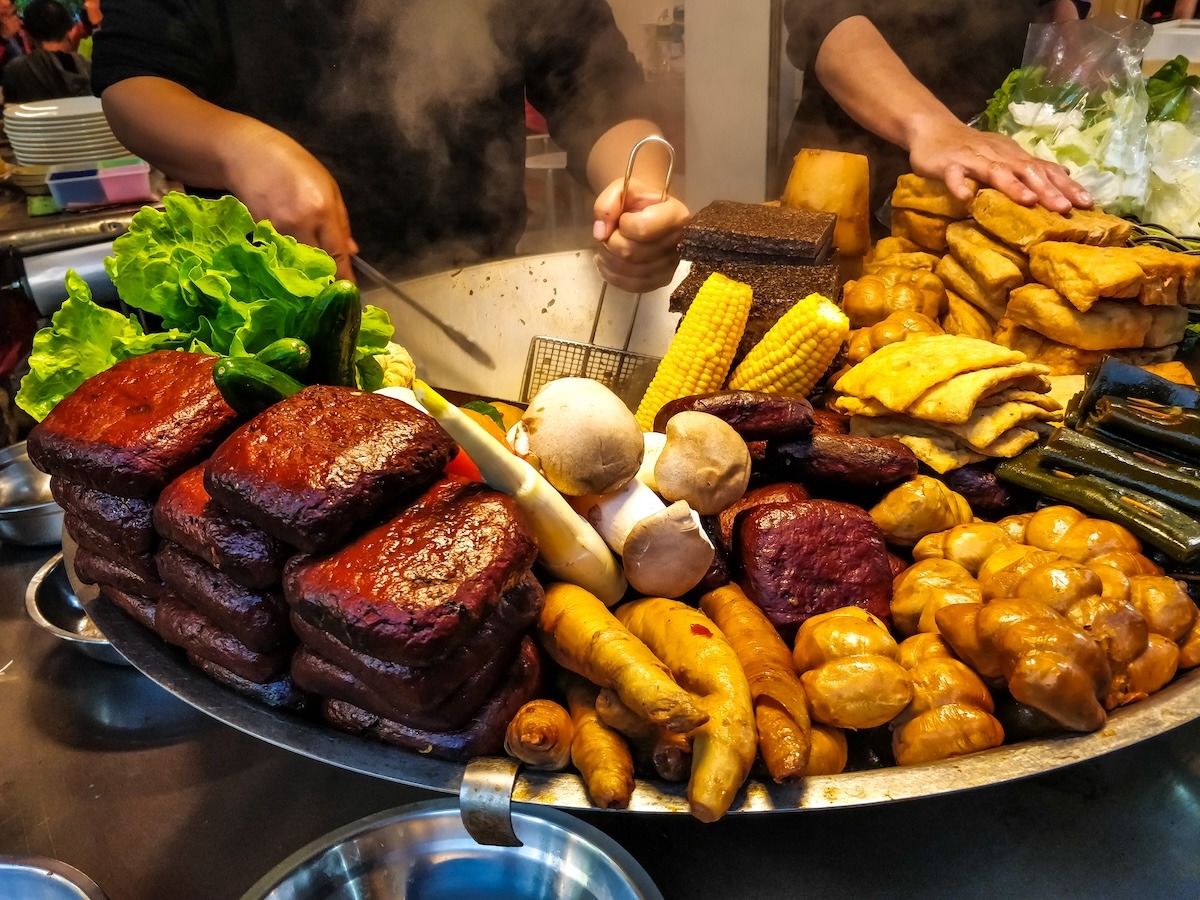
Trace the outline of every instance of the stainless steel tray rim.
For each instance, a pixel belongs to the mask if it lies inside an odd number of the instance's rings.
[[[886,768],[807,778],[785,786],[751,779],[742,789],[729,813],[733,816],[867,806],[985,788],[1051,772],[1116,751],[1164,733],[1200,716],[1200,672],[1197,668],[1146,700],[1113,712],[1104,728],[1094,733],[1026,741],[927,765]],[[186,664],[181,656],[103,599],[85,605],[96,626],[138,670],[193,707],[240,731],[277,747],[351,771],[436,792],[458,793],[464,766],[339,732],[316,721],[273,710],[223,688]],[[578,775],[524,770],[517,777],[512,798],[515,802],[600,812],[591,803]],[[638,780],[628,809],[609,813],[687,814],[686,785]]]

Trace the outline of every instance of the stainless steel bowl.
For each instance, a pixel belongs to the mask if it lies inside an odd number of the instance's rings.
[[[591,826],[556,810],[538,809],[535,813],[515,806],[511,817],[522,848],[478,845],[463,828],[457,800],[438,800],[416,804],[365,818],[313,842],[284,861],[249,890],[241,900],[402,900],[465,900],[470,897],[491,900],[662,900],[662,896],[639,864],[613,840]]]
[[[28,458],[25,441],[0,449],[0,541],[31,546],[58,544],[61,539],[64,510],[53,500],[50,489],[50,477],[35,468]]]
[[[0,855],[0,897],[27,900],[107,900],[107,895],[87,876],[75,868],[57,860],[41,857]]]
[[[127,660],[108,641],[90,619],[72,587],[60,552],[47,561],[32,578],[26,590],[25,600],[27,613],[40,627],[87,655],[104,662],[119,665],[128,665]]]

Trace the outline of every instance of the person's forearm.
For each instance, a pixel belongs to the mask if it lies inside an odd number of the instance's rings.
[[[952,113],[926,88],[911,73],[871,22],[863,16],[855,16],[840,22],[829,34],[821,45],[815,63],[815,72],[820,82],[843,110],[860,125],[880,137],[907,150],[911,149],[912,136],[930,121],[956,120]]]
[[[652,135],[661,136],[661,131],[653,122],[646,120],[627,120],[612,127],[597,140],[589,153],[586,168],[589,185],[598,193],[617,179],[624,177],[632,148],[643,138]],[[649,146],[638,154],[633,175],[646,185],[660,185],[665,183],[669,161],[668,155],[661,146]]]
[[[176,82],[156,77],[136,77],[119,82],[105,89],[102,98],[105,114],[115,134],[127,148],[148,161],[171,178],[199,188],[228,189],[230,154],[243,152],[255,142],[268,139],[274,130],[252,118],[226,110],[204,100]]]
[[[1172,14],[1172,19],[1192,19],[1195,15],[1197,3],[1196,0],[1176,0]]]

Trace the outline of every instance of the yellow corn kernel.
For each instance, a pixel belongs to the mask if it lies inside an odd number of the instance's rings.
[[[715,272],[708,277],[695,296],[638,407],[636,419],[644,431],[652,430],[655,417],[663,405],[678,398],[720,390],[728,374],[734,354],[744,332],[752,299],[752,288]]]
[[[793,305],[749,352],[731,376],[728,387],[734,390],[749,390],[807,395],[832,363],[848,334],[849,322],[845,314],[830,300],[818,294],[812,294]]]

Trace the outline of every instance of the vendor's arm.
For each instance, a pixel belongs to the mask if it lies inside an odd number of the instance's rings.
[[[323,165],[292,138],[252,118],[223,109],[201,98],[181,85],[162,77],[142,76],[122,80],[108,87],[101,95],[106,116],[122,144],[153,164],[169,177],[195,187],[229,191],[245,203],[255,218],[268,218],[282,232],[326,250],[338,263],[338,277],[353,278],[348,257],[357,249],[351,236],[347,212],[336,182]]]
[[[601,244],[596,261],[602,276],[615,286],[634,292],[649,291],[669,283],[678,264],[677,243],[690,215],[685,205],[675,197],[662,198],[670,158],[664,147],[656,143],[647,144],[638,154],[627,194],[623,191],[625,174],[631,149],[644,137],[661,134],[653,122],[645,120],[630,120],[618,124],[601,135],[588,155],[587,174],[589,183],[598,195],[594,208],[595,220],[593,235]]]
[[[967,176],[992,185],[1026,206],[1037,202],[1064,213],[1073,206],[1090,207],[1092,198],[1058,165],[1031,157],[1007,136],[974,130],[958,119],[915,78],[867,18],[854,15],[835,26],[822,43],[815,62],[816,75],[834,100],[860,125],[908,151],[913,172],[943,179],[954,193],[964,199],[969,196]]]
[[[646,94],[642,71],[614,22],[612,10],[606,0],[521,0],[522,17],[530,26],[512,39],[523,48],[527,76],[526,91],[530,103],[546,117],[552,139],[567,151],[568,170],[597,193],[594,234],[601,245],[596,260],[601,273],[611,284],[633,291],[646,291],[668,283],[677,265],[676,243],[688,213],[682,203],[672,197],[660,203],[668,157],[661,147],[649,146],[639,153],[630,190],[622,203],[622,186],[629,155],[638,139],[661,132],[651,120],[653,105]]]

